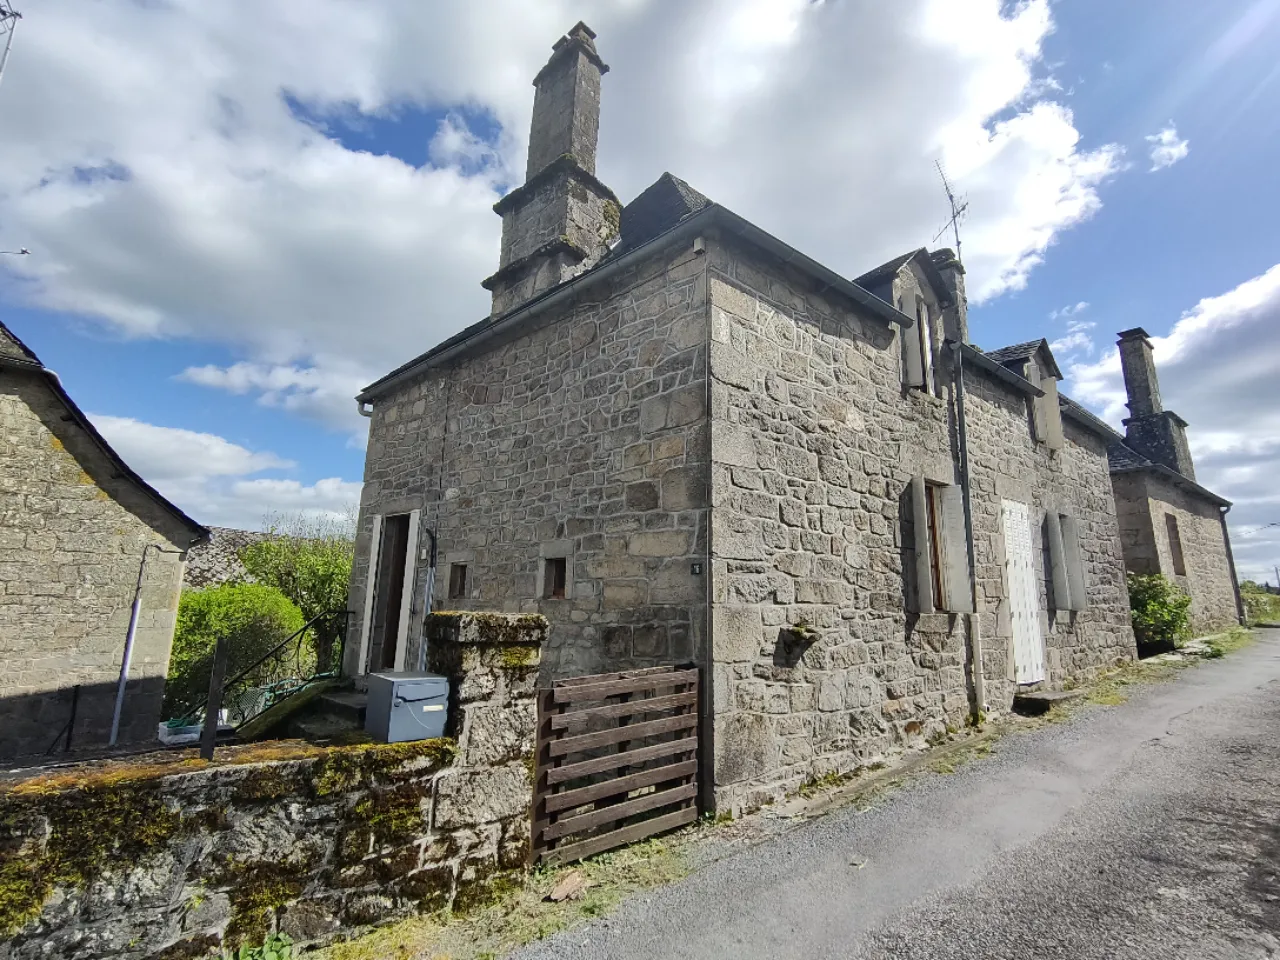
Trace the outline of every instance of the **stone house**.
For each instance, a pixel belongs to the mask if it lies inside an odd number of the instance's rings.
[[[594,174],[602,63],[591,32],[581,24],[559,41],[537,80],[527,179],[494,207],[504,220],[500,266],[484,284],[493,294],[492,314],[367,387],[357,398],[371,425],[352,583],[346,670],[351,675],[421,663],[423,613],[440,608],[542,612],[551,623],[543,672],[563,676],[692,660],[704,668],[704,802],[722,809],[752,806],[823,774],[846,772],[966,722],[980,710],[1007,711],[1018,688],[1058,688],[1135,654],[1107,456],[1114,432],[1057,392],[1058,369],[1044,340],[987,355],[969,343],[963,268],[950,250],[914,251],[850,281],[666,174],[623,208]]]
[[[214,526],[209,526],[209,539],[192,547],[188,552],[184,576],[184,587],[191,589],[201,589],[239,581],[247,579],[247,572],[239,556],[241,551],[247,547],[269,538],[269,533]]]
[[[1151,343],[1145,329],[1136,328],[1119,333],[1119,348],[1130,413],[1123,438],[1117,434],[1110,448],[1111,472],[1126,567],[1137,574],[1164,574],[1191,596],[1191,625],[1193,633],[1204,634],[1236,625],[1244,619],[1226,519],[1231,503],[1196,482],[1194,465],[1186,435],[1187,424],[1178,414],[1163,409]]]
[[[186,551],[209,533],[159,494],[125,464],[71,399],[58,378],[15,335],[0,323],[0,758],[39,754],[70,745],[80,749],[108,744],[128,636],[133,638],[118,739],[121,743],[156,739]]]

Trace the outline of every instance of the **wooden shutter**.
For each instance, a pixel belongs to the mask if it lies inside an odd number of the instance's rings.
[[[1074,516],[1064,515],[1061,518],[1061,531],[1065,553],[1066,567],[1071,603],[1070,609],[1077,611],[1087,610],[1088,603],[1078,522]]]
[[[357,675],[367,673],[368,649],[372,625],[383,521],[383,515],[374,515],[372,519],[368,553],[367,578],[360,628],[359,655],[356,666]]]
[[[915,610],[920,613],[935,613],[935,600],[933,596],[928,503],[924,477],[914,477],[911,482],[912,515],[914,531],[913,543],[915,558],[916,587],[915,596]]]
[[[1050,510],[1045,515],[1044,526],[1049,554],[1051,573],[1053,610],[1071,610],[1071,597],[1063,539],[1059,516],[1056,511]]]
[[[921,388],[925,385],[923,359],[920,347],[920,331],[914,324],[911,328],[904,327],[900,328],[899,333],[902,345],[904,365],[904,383],[909,387]],[[921,321],[917,320],[916,325]]]
[[[1047,426],[1044,416],[1044,406],[1042,402],[1043,397],[1032,397],[1032,404],[1034,439],[1040,442],[1045,442],[1047,437]],[[1034,358],[1027,361],[1026,371],[1028,381],[1036,387],[1043,388],[1038,366]]]
[[[942,576],[945,596],[945,608],[951,612],[964,613],[974,612],[964,515],[963,490],[959,485],[950,485],[934,489],[938,499],[939,533],[941,537]]]
[[[1057,384],[1057,380],[1050,375],[1041,380],[1039,385],[1044,392],[1044,396],[1037,401],[1043,406],[1043,418],[1045,425],[1044,441],[1050,450],[1061,450],[1064,445],[1063,429]]]

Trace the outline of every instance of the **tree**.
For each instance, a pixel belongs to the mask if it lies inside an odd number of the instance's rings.
[[[273,586],[255,583],[234,583],[184,592],[180,600],[168,676],[166,681],[164,711],[167,718],[203,702],[208,691],[216,643],[224,635],[230,643],[226,679],[235,677],[303,627],[305,621],[297,606]],[[299,665],[276,660],[265,663],[253,673],[252,679],[262,682],[279,679],[281,670],[292,670]],[[311,667],[304,663],[302,668],[310,672]]]
[[[1173,647],[1188,635],[1190,628],[1188,610],[1192,599],[1174,583],[1161,575],[1142,575],[1129,573],[1127,577],[1133,627],[1140,655],[1154,653]]]
[[[339,665],[333,662],[333,652],[346,623],[343,613],[347,605],[348,587],[354,555],[353,521],[349,518],[299,515],[269,517],[268,538],[241,549],[239,557],[252,581],[274,587],[296,604],[306,622],[328,614],[333,616],[316,624],[314,630],[316,661],[320,671],[335,670]]]

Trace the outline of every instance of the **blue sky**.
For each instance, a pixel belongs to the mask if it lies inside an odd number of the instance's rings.
[[[1118,424],[1122,412],[1114,332],[1139,324],[1155,335],[1167,404],[1189,420],[1203,480],[1233,499],[1241,567],[1258,571],[1280,558],[1280,539],[1256,530],[1280,515],[1268,478],[1280,465],[1274,333],[1280,314],[1280,183],[1272,169],[1280,148],[1280,0],[1058,0],[900,0],[891,8],[826,0],[713,0],[697,5],[574,2],[405,5],[389,0],[352,6],[340,1],[141,5],[122,0],[45,0],[27,5],[0,97],[0,131],[11,154],[0,174],[0,249],[31,248],[30,258],[0,257],[0,315],[53,368],[135,467],[202,521],[252,527],[277,510],[341,511],[358,497],[364,429],[351,398],[360,386],[488,312],[480,280],[496,266],[499,223],[489,206],[522,177],[533,77],[556,37],[580,17],[592,24],[612,71],[605,79],[599,173],[626,201],[666,169],[848,276],[931,239],[947,217],[933,162],[940,159],[971,206],[963,230],[974,342],[988,348],[1043,335],[1056,342],[1069,391]]]

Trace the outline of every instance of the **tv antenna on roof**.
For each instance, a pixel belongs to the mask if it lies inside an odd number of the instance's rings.
[[[22,15],[13,8],[9,0],[0,0],[0,81],[3,80],[4,71],[12,45],[13,37],[17,21],[22,19]]]
[[[935,160],[935,165],[942,180],[949,204],[951,215],[947,222],[933,239],[934,244],[950,229],[953,233],[957,260],[962,263],[960,234],[959,227],[967,212],[970,205],[966,198],[957,198],[939,160]]]

